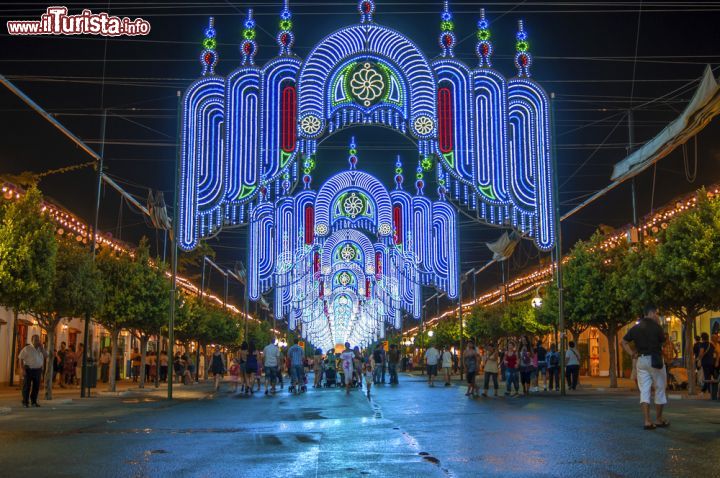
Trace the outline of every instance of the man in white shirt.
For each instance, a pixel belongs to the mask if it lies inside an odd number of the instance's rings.
[[[425,354],[426,364],[427,365],[428,383],[430,387],[434,387],[434,378],[437,374],[437,370],[438,362],[440,358],[440,354],[438,350],[432,345],[430,345]]]
[[[274,395],[276,392],[276,382],[280,357],[280,350],[275,343],[275,339],[273,336],[270,342],[263,350],[263,362],[265,370],[265,395],[268,395],[268,382],[272,388],[270,390]]]
[[[30,400],[34,407],[39,407],[37,400],[43,366],[47,354],[40,342],[38,334],[32,336],[32,343],[25,346],[18,356],[25,373],[22,391],[22,402],[24,407],[29,407]]]

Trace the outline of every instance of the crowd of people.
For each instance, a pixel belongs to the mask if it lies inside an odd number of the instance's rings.
[[[231,385],[231,392],[249,395],[263,391],[265,395],[276,395],[278,388],[284,389],[284,376],[289,378],[289,392],[297,394],[307,391],[308,382],[307,375],[311,369],[314,375],[312,388],[335,387],[344,387],[348,394],[354,389],[365,388],[368,398],[373,384],[398,384],[398,368],[401,363],[401,355],[396,345],[392,344],[387,352],[381,345],[372,350],[362,350],[356,345],[353,349],[348,342],[342,351],[314,349],[311,357],[306,356],[305,351],[299,344],[299,339],[284,352],[277,346],[274,338],[261,351],[253,341],[243,342],[231,361],[227,371]],[[219,377],[226,372],[225,363],[213,360],[211,367],[218,389]]]
[[[542,339],[533,341],[527,336],[522,336],[518,341],[510,340],[500,349],[496,343],[488,343],[481,347],[477,346],[474,341],[469,341],[462,353],[463,368],[467,385],[466,396],[473,397],[482,396],[487,398],[491,384],[493,396],[498,396],[500,380],[505,382],[504,396],[527,396],[531,393],[539,392],[541,385],[544,391],[560,391],[560,355],[555,344],[550,344],[549,350],[544,347]],[[458,370],[457,359],[449,347],[437,348],[430,344],[424,355],[429,387],[434,387],[438,376],[442,377],[445,386],[450,386],[451,375]],[[567,389],[577,390],[581,357],[573,341],[570,341],[565,356]],[[478,385],[482,379],[482,390]]]
[[[314,373],[313,388],[343,387],[348,395],[353,390],[364,389],[369,399],[372,387],[382,384],[398,384],[398,370],[412,370],[412,356],[403,355],[396,344],[390,344],[387,351],[381,344],[364,350],[346,343],[341,350],[330,349],[325,352],[316,348],[308,356],[297,338],[289,348],[281,350],[274,338],[261,349],[252,340],[242,343],[238,350],[227,356],[218,345],[210,356],[176,352],[170,365],[167,352],[147,351],[145,359],[145,380],[167,382],[169,365],[173,367],[175,380],[189,385],[198,380],[200,370],[212,376],[215,390],[219,390],[228,374],[232,392],[248,395],[263,391],[265,395],[274,395],[285,386],[284,377],[289,379],[288,392],[298,394],[307,391],[309,371]],[[551,342],[547,349],[542,339],[522,336],[517,340],[509,340],[502,345],[494,343],[479,345],[469,340],[459,358],[454,348],[429,345],[422,356],[429,388],[441,381],[447,388],[461,367],[467,387],[465,395],[469,397],[489,396],[524,397],[540,391],[559,392],[562,378],[570,391],[577,390],[582,355],[573,341],[569,341],[565,356],[565,376],[560,378],[561,358],[556,345]],[[623,345],[633,358],[633,375],[643,403],[647,429],[666,425],[662,413],[666,387],[681,368],[672,368],[677,360],[677,352],[660,326],[655,308],[648,308],[645,315],[624,337]],[[720,334],[702,333],[696,340],[693,350],[701,393],[714,400],[718,400],[718,376],[720,372]],[[53,378],[61,388],[78,385],[81,375],[83,345],[74,346],[61,342],[59,349],[53,352]],[[46,352],[33,336],[33,343],[27,346],[19,358],[26,366],[26,379],[23,388],[23,403],[37,405],[37,393]],[[108,383],[111,358],[110,349],[104,348],[96,359],[100,367],[100,381]],[[142,362],[140,351],[136,347],[130,355],[129,380],[139,381]],[[655,402],[658,422],[649,422],[649,402]]]
[[[720,378],[720,331],[711,335],[704,331],[699,337],[695,337],[695,342],[693,347],[693,351],[699,384],[701,387],[701,394],[713,400],[718,400],[718,382]]]

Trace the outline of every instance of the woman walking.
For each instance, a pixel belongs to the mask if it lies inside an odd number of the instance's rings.
[[[225,361],[223,354],[221,353],[221,349],[219,345],[217,345],[212,356],[211,361],[210,371],[213,375],[214,383],[214,387],[215,391],[219,390],[222,378],[226,370]]]
[[[499,361],[498,352],[493,344],[488,344],[485,349],[485,353],[483,357],[484,371],[484,384],[482,396],[486,398],[489,387],[490,380],[492,379],[493,383],[494,396],[498,396],[498,367]]]
[[[522,387],[524,396],[528,396],[530,391],[530,387],[532,379],[533,365],[533,357],[531,352],[526,345],[522,345],[519,356],[520,362],[520,374]]]
[[[503,360],[506,370],[507,377],[506,380],[506,389],[505,396],[511,396],[512,386],[514,385],[515,391],[512,396],[517,396],[519,391],[518,374],[518,356],[515,350],[515,342],[509,342]]]
[[[243,394],[248,386],[247,377],[247,368],[246,370],[248,351],[248,346],[247,342],[242,342],[238,355],[239,372],[240,392]]]
[[[245,368],[246,378],[245,395],[254,393],[255,377],[258,371],[258,357],[254,341],[251,340],[248,345]]]
[[[323,359],[322,354],[322,349],[317,348],[314,354],[313,361],[314,381],[313,388],[320,388],[322,383],[322,363]]]

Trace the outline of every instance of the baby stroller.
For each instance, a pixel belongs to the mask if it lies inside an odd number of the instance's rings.
[[[325,377],[325,381],[324,386],[327,388],[332,387],[336,387],[337,385],[337,377],[336,370],[331,368],[325,368],[324,373]]]
[[[668,389],[675,391],[686,389],[688,386],[688,377],[687,370],[683,367],[671,367],[668,372]]]

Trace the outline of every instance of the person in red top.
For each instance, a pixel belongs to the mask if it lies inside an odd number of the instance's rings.
[[[515,350],[515,343],[511,341],[508,344],[507,350],[504,356],[503,361],[505,365],[507,374],[506,381],[507,386],[505,394],[507,396],[511,395],[512,386],[514,383],[515,389],[513,396],[517,396],[519,391],[518,368],[518,356]]]

